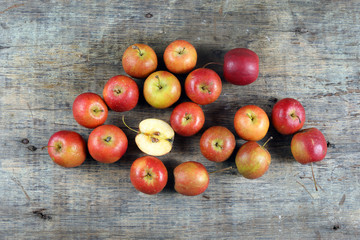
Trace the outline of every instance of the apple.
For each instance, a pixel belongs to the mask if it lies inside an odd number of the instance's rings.
[[[63,130],[64,131],[59,131],[53,134],[49,139],[47,149],[48,149],[48,153],[52,160],[57,164],[64,167],[69,168],[80,166],[84,162],[86,158],[86,144],[83,138],[77,133],[73,131],[69,131]]]
[[[327,143],[325,138],[321,131],[316,128],[311,128],[302,130],[294,135],[291,142],[291,151],[295,160],[302,164],[306,164],[308,163],[320,161],[324,159],[326,155],[327,151]]]
[[[109,79],[105,85],[103,91],[103,97],[108,107],[114,111],[119,112],[123,112],[128,111],[132,109],[137,105],[139,97],[139,90],[137,85],[135,81],[127,76],[122,75],[118,75]]]
[[[209,104],[217,100],[221,93],[222,89],[222,84],[221,79],[218,74],[214,71],[210,69],[204,68],[200,68],[191,72],[187,77],[185,81],[185,91],[187,96],[194,102],[198,104],[203,105]]]
[[[161,160],[155,157],[151,156],[145,156],[139,158],[134,161],[131,167],[130,172],[130,178],[131,182],[135,188],[139,191],[143,193],[152,195],[161,192],[166,185],[168,178],[168,174],[167,170],[165,166]]]
[[[74,118],[81,126],[88,128],[95,128],[101,125],[106,121],[108,114],[108,109],[105,103],[101,97],[94,93],[88,92],[80,94],[76,97],[73,103],[72,109]]]
[[[149,46],[145,44],[133,44],[126,49],[123,55],[122,60],[122,65],[125,72],[132,77],[137,78],[146,78],[148,75],[156,70],[158,63],[157,57],[155,51]]]
[[[265,111],[259,107],[254,105],[248,105],[239,109],[236,113],[234,119],[234,125],[236,132],[239,136],[245,140],[250,141],[258,141],[265,137],[268,131],[269,127],[269,119]]]
[[[258,78],[259,70],[259,59],[258,55],[254,52],[248,49],[244,48],[236,48],[227,52],[224,57],[224,63],[223,70],[224,78],[229,82],[236,85],[247,85],[252,83]]]
[[[209,184],[209,175],[205,167],[201,163],[192,161],[188,161],[183,163],[179,165],[174,169],[175,189],[178,193],[188,196],[193,196],[198,195],[204,192],[207,188]]]
[[[206,158],[211,161],[218,162],[222,162],[228,159],[234,151],[236,143],[235,137],[232,132],[225,127],[221,126],[212,126],[205,131],[202,135],[200,141],[200,148],[202,155]]]
[[[291,98],[284,98],[277,102],[274,106],[272,110],[271,120],[273,125],[278,132],[284,135],[292,134],[300,130],[303,126],[305,122],[305,110],[301,103],[295,99]]]
[[[184,74],[189,72],[195,67],[197,60],[197,54],[196,50],[192,44],[184,40],[176,40],[169,44],[166,48],[163,55],[163,59],[168,70],[173,73],[178,74]]]
[[[170,106],[176,102],[180,98],[181,92],[181,86],[179,81],[174,75],[169,72],[165,71],[157,71],[148,76],[144,83],[143,91],[145,99],[151,106],[161,109],[166,108]]]
[[[205,120],[204,112],[200,106],[192,102],[183,102],[174,108],[170,117],[170,123],[174,131],[178,134],[182,136],[192,136],[199,132],[202,127],[203,127]]]
[[[126,127],[133,131],[137,133],[135,140],[136,144],[141,151],[149,155],[156,156],[161,156],[166,154],[171,151],[173,144],[175,132],[174,131],[169,124],[162,120],[152,118],[146,119],[140,122],[139,127],[139,131],[135,130],[127,125],[123,116],[123,122]]]
[[[235,160],[237,168],[240,174],[249,179],[255,179],[261,177],[268,169],[271,162],[271,157],[270,153],[266,150],[264,146],[259,145],[256,141],[248,141],[240,147],[236,155]]]
[[[88,149],[91,156],[97,161],[104,163],[113,163],[119,160],[125,153],[127,149],[128,145],[128,140],[125,134],[121,129],[116,126],[112,125],[103,125],[94,129],[90,134],[88,140]]]

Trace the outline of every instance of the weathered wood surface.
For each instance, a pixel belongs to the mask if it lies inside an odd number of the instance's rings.
[[[19,1],[1,0],[0,5],[0,167],[0,239],[117,239],[121,238],[166,239],[360,239],[360,119],[360,60],[360,2],[356,0],[340,1],[331,0],[311,1],[196,1],[117,1],[113,0],[95,1],[55,1],[49,0]],[[196,197],[181,196],[173,190],[171,178],[166,190],[155,196],[147,196],[136,191],[129,182],[129,170],[133,160],[143,155],[134,144],[134,133],[125,129],[121,121],[122,114],[133,128],[144,118],[155,117],[168,121],[172,109],[158,110],[149,107],[142,98],[135,109],[124,114],[111,112],[107,121],[124,129],[129,139],[129,150],[121,161],[110,165],[100,164],[90,158],[79,168],[65,169],[53,164],[43,147],[54,132],[64,129],[77,131],[86,139],[91,131],[78,125],[72,117],[71,104],[77,95],[88,90],[100,94],[105,83],[113,75],[124,74],[120,59],[125,48],[132,43],[141,42],[152,46],[160,58],[166,46],[175,39],[186,39],[195,45],[199,55],[198,67],[209,61],[221,61],[227,50],[237,47],[247,47],[257,52],[261,60],[260,79],[248,86],[235,86],[223,81],[223,93],[216,102],[203,107],[206,117],[205,129],[213,125],[224,125],[234,132],[232,120],[237,109],[247,104],[257,104],[269,114],[277,98],[292,97],[303,103],[307,114],[306,127],[316,127],[323,131],[330,144],[326,160],[314,165],[314,171],[321,189],[315,192],[310,166],[302,166],[293,160],[289,147],[291,137],[279,136],[271,126],[268,136],[275,136],[268,146],[273,161],[267,174],[257,180],[246,180],[234,171],[212,174],[209,187],[205,193]],[[223,164],[209,162],[201,156],[198,144],[202,132],[191,138],[176,137],[173,152],[161,158],[170,172],[177,164],[186,160],[195,160],[203,163],[210,172],[234,164],[234,156]],[[237,138],[237,149],[244,141]],[[222,76],[221,68],[213,67]],[[143,80],[136,80],[141,88]],[[22,143],[22,139],[28,139],[28,144]],[[184,95],[180,101],[188,100]]]

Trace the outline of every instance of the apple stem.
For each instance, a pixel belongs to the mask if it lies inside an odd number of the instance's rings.
[[[54,146],[44,146],[40,149],[42,150],[46,149],[50,147],[56,147]]]
[[[210,65],[218,65],[223,66],[223,64],[222,63],[214,62],[208,62],[210,63],[206,63],[202,68],[205,68]]]
[[[185,47],[182,48],[184,49],[182,49],[177,53],[182,54],[183,54],[185,50]]]
[[[313,169],[313,165],[311,162],[311,167],[313,179],[314,181],[315,190],[318,191],[317,184],[314,173]]]
[[[270,138],[269,136],[269,138],[263,145],[264,148],[265,146],[269,141],[273,139],[272,135]]]
[[[138,50],[140,56],[143,56],[143,54],[138,46],[134,45],[133,44],[132,48]]]
[[[232,166],[225,168],[214,171],[209,173],[210,174],[221,172],[229,170],[233,168]]]
[[[129,129],[137,133],[141,133],[140,132],[128,126],[125,122],[125,118],[126,117],[122,116],[122,120],[125,126]]]

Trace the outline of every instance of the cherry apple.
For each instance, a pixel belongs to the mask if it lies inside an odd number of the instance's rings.
[[[139,90],[136,82],[132,79],[126,76],[121,75],[117,75],[109,79],[105,85],[103,91],[103,96],[106,103],[108,107],[114,111],[119,112],[123,112],[128,111],[134,108],[137,104],[139,97]]]
[[[125,72],[132,77],[137,78],[146,78],[148,75],[156,70],[158,63],[157,57],[155,51],[149,46],[145,44],[133,44],[126,49],[123,55],[122,60],[122,65]]]
[[[207,129],[202,135],[200,141],[200,150],[204,157],[211,161],[218,162],[222,162],[228,159],[231,155],[235,148],[236,142],[235,137],[232,132],[225,127],[221,126],[214,126]]]
[[[205,121],[205,117],[202,108],[198,105],[192,102],[183,102],[175,107],[170,117],[170,123],[172,127],[176,133],[182,136],[191,136],[197,134],[203,126]]]
[[[148,194],[156,194],[162,191],[165,186],[166,186],[168,178],[168,174],[167,170],[165,166],[161,160],[155,157],[151,156],[146,156],[138,158],[134,161],[131,167],[130,172],[130,178],[131,182],[136,189],[141,192]]]
[[[325,138],[321,131],[316,128],[311,128],[302,130],[294,135],[291,142],[291,151],[296,161],[302,164],[306,164],[308,163],[320,161],[324,159],[326,155],[327,151],[327,143]]]
[[[185,91],[187,96],[194,102],[198,104],[203,105],[209,104],[217,100],[221,93],[222,89],[222,84],[221,79],[218,74],[214,71],[210,69],[204,68],[200,68],[191,72],[187,77],[185,81]]]
[[[272,110],[271,120],[273,125],[278,132],[284,135],[292,134],[300,130],[303,126],[305,122],[305,110],[303,106],[302,106],[300,102],[292,98],[284,98],[277,102],[274,106]]]
[[[258,141],[265,137],[268,131],[269,127],[269,119],[265,111],[259,107],[254,105],[248,105],[239,109],[236,113],[234,119],[234,126],[236,131],[239,136],[245,140],[250,141]]]
[[[144,83],[143,91],[145,99],[151,106],[161,109],[166,108],[170,106],[176,102],[180,98],[181,92],[181,86],[179,81],[174,75],[169,72],[165,71],[157,71],[148,76]]]
[[[84,140],[81,135],[73,131],[69,131],[63,130],[64,131],[59,131],[53,134],[49,139],[47,149],[48,149],[48,153],[52,160],[57,164],[64,167],[70,168],[79,166],[85,161],[86,157],[86,144]]]
[[[94,129],[90,134],[88,140],[88,149],[91,156],[96,160],[103,163],[113,163],[119,160],[125,153],[127,149],[128,145],[128,140],[125,134],[121,129],[116,126],[112,125],[103,125]]]
[[[189,196],[193,196],[198,195],[204,192],[207,188],[209,184],[209,175],[205,167],[201,163],[192,161],[188,161],[181,164],[177,166],[174,170],[175,185],[174,187],[177,192],[181,194]]]
[[[271,162],[271,156],[265,147],[260,145],[254,141],[248,141],[240,147],[235,158],[236,165],[239,172],[241,174],[246,178],[251,179],[255,179],[261,177],[268,169]]]
[[[165,50],[163,57],[165,64],[167,68],[170,72],[178,74],[182,74],[190,72],[195,66],[197,61],[197,54],[196,50],[192,44],[184,40],[176,40],[169,44]]]
[[[223,70],[224,78],[229,82],[236,85],[246,85],[250,84],[256,80],[258,76],[259,72],[259,59],[258,55],[254,52],[248,49],[244,48],[236,48],[227,52],[224,57],[224,63]]]
[[[73,103],[72,109],[74,118],[79,124],[87,128],[95,128],[101,125],[106,121],[108,114],[108,109],[105,103],[101,97],[95,93],[87,92],[88,93],[83,93],[76,97]]]

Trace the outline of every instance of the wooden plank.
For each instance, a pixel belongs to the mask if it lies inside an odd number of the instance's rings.
[[[44,1],[0,1],[0,157],[0,239],[116,239],[120,238],[177,239],[360,239],[359,179],[360,105],[359,71],[360,4],[357,0],[342,1],[196,1],[92,1]],[[157,52],[160,62],[159,69],[164,69],[162,54],[166,46],[175,39],[186,39],[195,45],[199,56],[197,68],[211,61],[221,62],[225,53],[234,47],[247,47],[258,53],[261,62],[259,80],[248,86],[235,86],[223,81],[223,91],[217,102],[203,107],[207,119],[203,130],[192,138],[176,137],[173,152],[161,157],[170,173],[176,165],[186,160],[194,160],[202,163],[211,171],[234,165],[235,153],[227,162],[216,164],[208,161],[201,155],[198,144],[202,132],[213,124],[225,126],[235,133],[232,121],[237,109],[250,103],[261,107],[270,115],[272,107],[279,98],[292,97],[303,103],[307,114],[306,127],[318,127],[330,142],[326,160],[313,165],[315,174],[321,189],[315,192],[310,166],[302,166],[293,160],[289,147],[291,137],[280,136],[271,126],[268,135],[275,138],[268,145],[272,158],[270,169],[262,178],[253,181],[242,178],[235,170],[212,175],[209,187],[205,193],[196,197],[181,196],[174,191],[172,177],[163,192],[155,196],[147,196],[136,191],[132,186],[128,176],[132,161],[143,155],[134,144],[135,134],[125,128],[120,117],[125,116],[131,127],[136,127],[143,118],[155,117],[168,121],[173,107],[163,110],[151,109],[142,96],[136,109],[122,114],[110,112],[107,122],[122,127],[129,139],[129,149],[121,161],[110,165],[100,164],[89,157],[81,167],[66,170],[53,164],[46,151],[41,149],[55,131],[64,129],[77,131],[86,139],[91,131],[78,125],[72,117],[71,105],[76,96],[85,91],[101,94],[105,82],[112,76],[124,73],[121,64],[122,53],[130,44],[138,42],[149,44]],[[237,149],[245,142],[237,137]],[[222,68],[214,66],[215,70],[222,76]],[[183,93],[180,102],[189,100]],[[186,76],[178,76],[182,83]],[[136,80],[141,88],[143,80]]]

